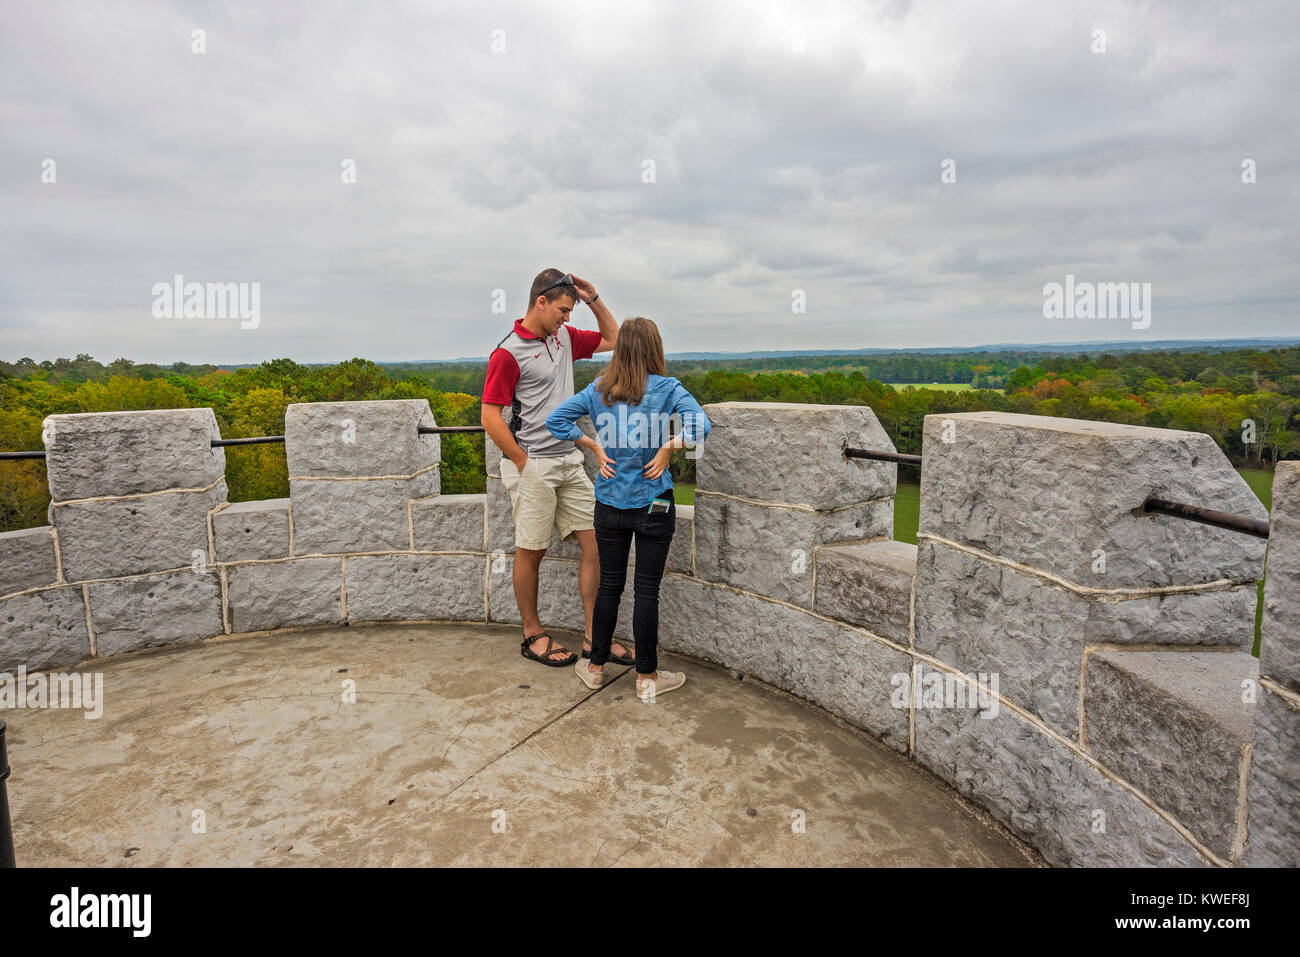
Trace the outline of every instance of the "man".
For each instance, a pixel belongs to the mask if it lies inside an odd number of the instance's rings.
[[[599,561],[594,532],[594,488],[585,471],[583,453],[570,441],[556,439],[545,426],[546,416],[573,393],[573,361],[614,349],[619,325],[589,281],[548,268],[532,282],[528,310],[491,353],[482,399],[481,421],[487,435],[502,451],[501,476],[512,502],[516,543],[512,580],[523,626],[522,655],[550,666],[573,665],[579,658],[543,631],[537,612],[538,570],[554,530],[562,540],[574,537],[582,549],[579,580],[585,618],[584,658],[590,654],[593,608],[599,581]],[[597,318],[599,332],[572,328],[568,324],[578,298],[589,306]],[[636,663],[632,651],[616,641],[609,660],[626,664]],[[512,410],[509,424],[502,413],[506,406]]]

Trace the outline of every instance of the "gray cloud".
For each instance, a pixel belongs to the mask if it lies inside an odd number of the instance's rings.
[[[656,317],[670,351],[838,346],[924,346],[993,342],[1295,334],[1298,130],[1286,91],[1300,86],[1295,4],[1218,5],[853,3],[605,4],[587,0],[562,4],[88,4],[60,2],[10,7],[0,39],[0,355],[129,357],[157,361],[450,357],[485,353],[522,308],[532,273],[556,264],[592,279],[618,314]],[[1152,282],[1155,321],[1142,333],[1117,320],[1045,321],[1041,287],[1070,272],[1084,280]],[[155,320],[150,288],[180,272],[189,280],[261,282],[262,325],[244,332],[233,320]],[[1258,162],[1258,184],[1240,183],[1242,160]],[[57,185],[39,182],[43,159],[57,161]],[[956,160],[957,184],[940,184],[940,163]],[[807,315],[790,313],[792,290],[807,292]],[[342,184],[339,164],[355,159],[359,182]],[[506,290],[508,315],[490,312],[493,290]],[[189,51],[194,28],[207,30],[207,53]],[[1089,52],[1095,28],[1106,30],[1107,53]],[[645,159],[656,162],[656,183],[641,183]],[[495,30],[504,31],[505,53],[492,52]]]

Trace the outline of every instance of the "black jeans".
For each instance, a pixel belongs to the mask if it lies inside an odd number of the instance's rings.
[[[649,514],[646,507],[635,509],[618,509],[597,501],[595,505],[594,526],[600,561],[600,582],[593,613],[591,664],[604,665],[609,656],[621,598],[625,586],[630,547],[634,536],[636,544],[633,621],[637,673],[648,674],[657,671],[658,617],[659,588],[675,526],[676,510],[674,502],[665,513]],[[672,489],[658,495],[673,503]]]

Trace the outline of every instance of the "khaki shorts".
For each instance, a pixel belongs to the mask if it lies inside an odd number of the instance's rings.
[[[522,476],[511,460],[503,456],[500,465],[501,477],[512,502],[517,547],[533,550],[543,550],[550,546],[553,530],[562,541],[575,531],[594,529],[594,487],[585,470],[582,450],[574,448],[568,455],[547,457],[528,455]]]

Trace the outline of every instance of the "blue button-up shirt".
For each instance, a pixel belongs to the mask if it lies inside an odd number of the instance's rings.
[[[641,403],[633,405],[622,401],[607,407],[599,390],[599,379],[555,408],[546,419],[546,426],[557,439],[575,440],[584,434],[575,422],[584,415],[590,416],[598,440],[615,464],[615,477],[607,479],[598,474],[595,483],[595,499],[609,506],[626,509],[647,507],[654,498],[674,486],[668,468],[656,480],[646,478],[642,470],[671,436],[669,421],[679,421],[681,434],[688,443],[701,443],[711,429],[711,423],[699,404],[676,378],[650,374]]]

